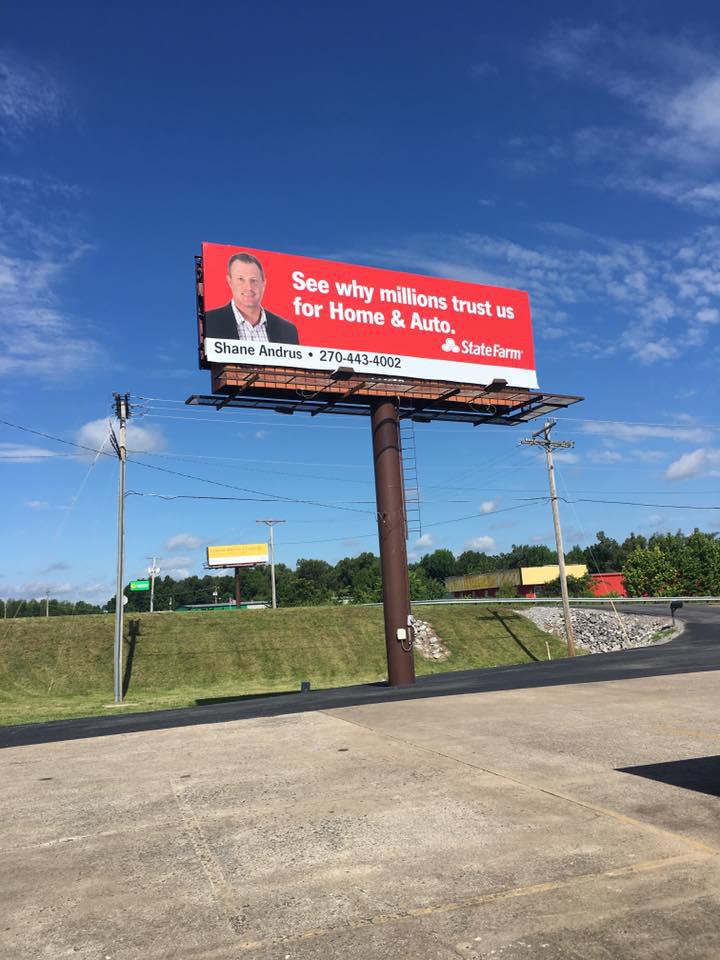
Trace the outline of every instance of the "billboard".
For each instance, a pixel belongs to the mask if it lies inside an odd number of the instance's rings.
[[[517,290],[386,270],[236,246],[206,243],[202,245],[203,278],[200,332],[201,354],[209,364],[239,364],[331,372],[340,367],[352,367],[354,373],[485,385],[496,379],[505,379],[510,386],[537,389],[537,384],[528,293]]]
[[[207,566],[211,568],[216,567],[226,567],[247,566],[259,564],[264,564],[268,562],[268,546],[266,542],[257,544],[243,544],[207,546]]]

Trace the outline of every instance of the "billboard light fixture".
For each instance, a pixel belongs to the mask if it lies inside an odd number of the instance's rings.
[[[347,366],[339,366],[330,376],[332,380],[337,381],[350,380],[355,374],[354,368]]]

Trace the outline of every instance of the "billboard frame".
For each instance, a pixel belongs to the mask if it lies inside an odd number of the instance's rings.
[[[195,256],[196,294],[199,368],[211,370],[211,394],[194,394],[186,399],[186,405],[214,407],[218,412],[226,408],[269,410],[288,415],[302,412],[314,417],[321,413],[369,416],[371,424],[389,686],[395,687],[415,684],[413,652],[414,629],[410,606],[400,428],[400,421],[408,418],[415,422],[451,421],[471,424],[511,426],[557,412],[581,401],[582,397],[518,387],[501,378],[485,384],[378,375],[368,376],[348,366],[339,366],[334,370],[322,371],[267,365],[209,363],[204,354],[205,326],[203,257]],[[236,567],[236,597],[239,604],[239,571]]]

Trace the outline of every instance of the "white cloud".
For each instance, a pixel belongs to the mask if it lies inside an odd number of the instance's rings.
[[[8,443],[0,443],[0,461],[6,462],[25,463],[37,463],[60,455],[56,452],[45,448],[27,445]]]
[[[591,462],[600,464],[615,463],[622,460],[622,454],[615,450],[609,449],[597,451],[592,451],[588,454],[588,458]]]
[[[632,457],[637,460],[645,461],[650,463],[662,461],[668,458],[668,453],[655,449],[638,449],[636,448],[630,451]]]
[[[415,548],[428,548],[432,546],[434,542],[433,535],[429,533],[425,533],[418,538],[415,543]]]
[[[268,433],[266,430],[259,430],[255,432],[255,438],[259,440],[261,440],[267,437]]]
[[[645,525],[646,528],[654,529],[658,528],[665,524],[665,519],[662,515],[656,514],[648,515]]]
[[[466,542],[465,548],[487,552],[492,550],[495,548],[496,544],[495,540],[489,536],[478,536]]]
[[[28,500],[30,501],[25,501],[24,505],[30,509],[46,509],[49,507],[49,503],[47,501],[39,500]]]
[[[201,539],[188,533],[178,533],[167,540],[166,545],[166,549],[172,552],[178,550],[193,550],[199,548],[204,543]]]
[[[191,569],[187,567],[171,567],[161,569],[161,576],[168,576],[175,580],[180,580],[185,579],[192,575]]]
[[[586,422],[582,428],[583,432],[594,435],[612,437],[617,440],[635,441],[644,438],[663,438],[683,442],[705,442],[711,435],[710,431],[702,427],[667,426],[627,423],[619,421]]]
[[[163,451],[166,446],[165,438],[160,428],[152,426],[141,426],[129,419],[127,426],[127,447],[128,453],[151,453]],[[81,446],[91,448],[85,456],[92,456],[91,451],[97,451],[106,443],[105,450],[109,449],[106,442],[109,436],[111,422],[107,419],[98,419],[84,424],[76,433],[75,442]],[[118,430],[117,424],[113,422],[116,435]]]
[[[480,514],[486,514],[494,512],[497,508],[499,503],[499,499],[483,501],[480,506]]]
[[[700,448],[689,453],[685,454],[669,465],[665,473],[665,478],[671,480],[680,480],[703,476],[715,477],[720,476],[720,449]]]
[[[569,464],[573,464],[577,463],[579,459],[577,455],[573,453],[564,451],[558,451],[554,453],[554,460],[557,462],[561,462]]]

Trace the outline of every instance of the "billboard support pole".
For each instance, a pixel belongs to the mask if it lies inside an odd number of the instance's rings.
[[[241,578],[240,574],[241,568],[237,566],[234,569],[234,581],[235,597],[236,609],[239,610],[241,602]]]
[[[115,394],[115,412],[119,422],[119,438],[113,443],[119,460],[119,473],[117,519],[117,559],[115,607],[114,666],[114,704],[120,704],[123,698],[122,683],[122,654],[124,607],[123,603],[124,595],[123,587],[124,575],[124,533],[125,478],[126,456],[126,430],[127,420],[130,415],[128,394],[123,395]]]
[[[415,683],[415,677],[410,618],[410,608],[400,443],[399,403],[393,399],[384,399],[372,404],[371,418],[380,555],[383,589],[383,602],[389,686],[407,686]]]

